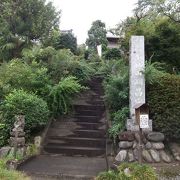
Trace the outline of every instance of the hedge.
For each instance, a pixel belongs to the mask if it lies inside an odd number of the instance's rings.
[[[148,102],[150,106],[150,115],[153,120],[153,127],[155,131],[159,131],[164,133],[169,140],[176,140],[180,139],[180,76],[177,75],[165,74],[163,76],[159,77],[157,82],[152,84],[148,86],[148,91],[147,96]]]

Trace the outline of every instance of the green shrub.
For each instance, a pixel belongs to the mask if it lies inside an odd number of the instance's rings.
[[[111,48],[113,49],[107,49],[103,55],[105,59],[109,60],[114,59],[120,59],[121,58],[121,54],[120,49],[116,48]]]
[[[85,86],[81,86],[78,82],[78,81],[75,77],[69,76],[70,77],[62,78],[61,80],[58,84],[53,87],[50,93],[49,98],[49,102],[50,108],[53,113],[54,116],[57,116],[61,114],[65,114],[69,112],[68,111],[70,107],[72,100],[73,96],[85,88],[83,87]]]
[[[163,132],[169,139],[177,140],[180,139],[180,121],[179,116],[180,118],[180,76],[176,75],[171,75],[166,73],[160,77],[158,77],[157,81],[151,85],[148,86],[148,91],[147,96],[148,102],[150,106],[150,113],[151,117],[153,120],[153,126],[154,130]]]
[[[137,163],[122,163],[117,169],[117,171],[110,171],[101,173],[97,176],[96,180],[158,180],[157,176],[153,168],[147,165],[141,165]]]
[[[28,136],[32,131],[42,127],[47,123],[49,115],[49,112],[47,104],[44,100],[32,93],[28,93],[23,90],[13,90],[10,94],[6,96],[4,101],[2,105],[1,104],[2,116],[2,123],[4,123],[5,127],[4,129],[3,127],[4,133],[3,131],[6,140],[8,139],[10,130],[12,129],[15,119],[15,115],[22,114],[26,115],[25,116],[25,131]]]
[[[118,174],[116,172],[112,171],[108,171],[106,172],[102,172],[94,179],[97,180],[118,180]]]
[[[49,68],[49,74],[56,84],[57,83],[61,80],[61,78],[69,76],[73,76],[77,77],[80,81],[83,81],[87,79],[94,74],[94,70],[86,61],[82,59],[80,60],[73,54],[67,49],[61,49],[63,50],[58,50],[54,56],[53,56],[51,60],[47,65],[48,70]]]
[[[112,122],[112,126],[109,130],[109,134],[111,138],[112,137],[115,141],[116,139],[116,138],[120,132],[123,132],[121,131],[125,130],[125,123],[127,119],[129,112],[129,108],[127,107],[125,107],[113,113],[112,114],[112,118],[111,116]]]
[[[129,84],[128,75],[127,73],[123,75],[114,75],[110,76],[104,84],[105,94],[105,99],[109,107],[109,109],[113,111],[113,112],[117,111],[125,106],[128,106],[129,102],[128,96],[129,94]]]
[[[121,164],[118,168],[118,175],[120,180],[135,180],[133,179],[142,180],[156,180],[158,179],[156,174],[153,168],[147,165],[141,164],[143,165],[136,163],[125,163]],[[125,169],[129,171],[128,173],[125,173]]]
[[[47,69],[45,68],[39,67],[38,63],[34,62],[30,65],[21,61],[21,60],[16,59],[9,62],[10,63],[5,63],[0,66],[0,90],[1,88],[4,95],[5,95],[12,91],[14,89],[23,89],[29,92],[33,92],[44,97],[45,97],[49,89],[48,90],[49,79],[47,73]]]
[[[5,124],[0,124],[0,147],[2,147],[5,143],[5,137],[4,133],[3,133],[5,128]]]

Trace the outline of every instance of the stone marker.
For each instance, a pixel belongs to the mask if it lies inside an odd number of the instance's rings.
[[[131,119],[135,119],[135,108],[134,108],[137,104],[144,103],[145,103],[145,81],[144,74],[142,73],[144,70],[145,65],[144,42],[144,36],[132,36],[130,42],[130,82],[129,80],[130,86],[130,115]]]

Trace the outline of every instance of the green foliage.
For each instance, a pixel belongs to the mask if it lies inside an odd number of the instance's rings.
[[[108,170],[110,171],[104,172],[99,173],[99,175],[94,179],[97,180],[118,180],[118,174],[113,171],[112,171]]]
[[[129,104],[129,89],[128,70],[128,66],[126,66],[125,62],[121,60],[119,61],[120,60],[116,61],[109,61],[109,66],[106,66],[105,70],[105,74],[110,74],[106,79],[104,82],[105,98],[106,103],[109,108],[112,122],[112,125],[109,130],[109,134],[115,141],[117,136],[125,127],[125,122],[128,116],[128,112],[129,112],[128,108]]]
[[[158,178],[153,168],[147,165],[141,164],[143,165],[136,163],[122,163],[117,169],[117,171],[111,171],[100,173],[96,178],[96,180],[158,180]],[[128,170],[128,174],[127,172]]]
[[[22,173],[12,170],[8,170],[7,167],[6,162],[7,164],[7,161],[11,158],[2,158],[4,159],[0,159],[0,179],[3,180],[29,180],[31,179]]]
[[[178,140],[180,137],[180,119],[179,121],[180,113],[180,105],[179,101],[180,93],[180,76],[176,75],[172,75],[165,73],[162,76],[157,78],[156,82],[151,85],[148,86],[148,92],[147,94],[148,102],[150,106],[150,114],[153,120],[153,125],[154,130],[160,131],[164,133],[165,133],[166,137],[172,140]]]
[[[69,76],[65,78],[62,78],[60,82],[52,88],[49,97],[49,102],[50,108],[53,113],[54,116],[62,115],[63,114],[67,114],[71,104],[73,96],[85,88],[83,87],[85,86],[81,86],[78,82],[78,81],[75,77]]]
[[[29,144],[26,152],[26,155],[29,156],[37,155],[38,154],[38,150],[35,144]]]
[[[69,49],[72,51],[70,52],[76,53],[77,51],[77,41],[76,36],[75,38],[73,34],[69,32],[70,33],[63,33],[59,35],[61,36],[59,36],[54,44],[55,49]]]
[[[52,29],[58,27],[59,20],[59,16],[60,12],[56,12],[55,9],[50,2],[46,4],[46,0],[26,0],[22,1],[14,0],[2,0],[0,6],[1,13],[0,20],[0,27],[1,31],[0,38],[0,57],[5,61],[9,60],[13,58],[19,58],[21,53],[22,49],[26,47],[30,47],[35,40],[39,40],[38,41],[42,40],[46,36],[48,36]]]
[[[113,113],[112,114],[112,126],[109,130],[109,133],[110,137],[114,139],[114,141],[115,141],[119,133],[123,131],[124,129],[125,131],[125,125],[129,112],[129,111],[128,107],[123,107],[123,108]]]
[[[116,48],[111,48],[113,49],[107,49],[104,53],[103,55],[105,59],[109,59],[107,60],[114,59],[120,59],[121,58],[121,54],[120,50]]]
[[[145,37],[145,51],[146,59],[152,59],[152,62],[162,62],[167,64],[167,68],[166,69],[170,72],[172,72],[173,67],[180,68],[179,60],[180,54],[180,37],[179,30],[180,32],[180,27],[179,23],[176,23],[170,19],[166,17],[157,17],[159,16],[152,17],[151,15],[147,15],[144,17],[143,15],[138,18],[138,15],[130,18],[128,18],[122,23],[118,26],[117,30],[116,30],[119,34],[124,35],[120,42],[121,48],[124,52],[125,55],[128,54],[129,48],[129,41],[131,36],[134,35],[144,35]]]
[[[7,63],[5,63],[0,66],[0,88],[5,96],[7,94],[10,92],[14,89],[23,89],[29,92],[33,92],[44,97],[45,97],[49,90],[48,86],[50,82],[47,73],[47,69],[43,67],[39,67],[39,66],[36,62],[32,62],[31,66],[25,63],[20,60],[14,60]]]
[[[110,109],[111,110],[116,111],[124,107],[124,106],[128,106],[129,100],[128,102],[129,88],[128,74],[127,72],[124,76],[120,75],[113,75],[108,78],[107,82],[105,82],[105,99]]]
[[[148,83],[146,84],[152,84],[158,81],[158,78],[162,76],[164,72],[164,68],[162,67],[164,64],[157,62],[153,62],[152,64],[151,60],[147,61],[145,63],[145,71],[141,73],[144,73],[146,82]]]
[[[3,132],[4,132],[5,126],[5,124],[0,124],[0,147],[2,147],[5,143],[5,138],[6,138]]]
[[[48,66],[49,72],[49,73],[54,81],[54,82],[58,83],[61,79],[61,78],[69,76],[74,76],[78,78],[81,81],[88,79],[94,73],[94,69],[90,66],[89,66],[87,61],[77,59],[77,57],[73,55],[71,51],[67,49],[63,49],[58,51],[57,52],[52,58],[52,59],[47,66]]]
[[[25,131],[28,136],[31,132],[42,127],[47,123],[49,115],[49,112],[47,104],[44,100],[35,95],[31,93],[28,93],[23,90],[13,90],[12,93],[8,94],[5,98],[4,102],[1,106],[2,116],[2,123],[4,123],[5,127],[4,129],[3,127],[3,135],[5,136],[5,140],[7,140],[9,136],[9,133],[12,128],[15,121],[15,115],[22,114],[26,115],[25,116]]]
[[[106,32],[106,28],[104,23],[99,20],[97,20],[93,22],[91,27],[89,31],[88,32],[88,36],[89,36],[87,40],[86,39],[86,43],[91,50],[92,48],[95,52],[96,50],[97,45],[103,44],[102,45],[102,49],[105,50],[107,46]]]
[[[24,174],[20,172],[14,170],[0,169],[0,179],[3,180],[29,180],[31,179]]]

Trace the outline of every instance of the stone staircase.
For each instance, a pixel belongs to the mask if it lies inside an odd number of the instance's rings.
[[[102,78],[95,78],[90,81],[86,84],[89,88],[77,96],[73,103],[73,112],[68,116],[60,118],[52,122],[46,136],[41,154],[37,157],[19,167],[20,170],[24,171],[34,177],[36,177],[32,179],[38,179],[39,175],[43,177],[45,180],[48,175],[49,179],[54,179],[51,177],[56,177],[60,179],[92,179],[101,171],[105,171],[107,167],[105,155],[106,155],[106,125],[105,108],[103,100],[102,82]]]
[[[103,118],[105,107],[104,109],[104,104],[103,100],[101,96],[102,94],[101,79],[94,79],[88,83],[90,89],[81,94],[81,96],[77,98],[74,103],[74,110],[73,114],[69,117],[64,119],[59,119],[53,122],[49,130],[45,141],[43,154],[56,154],[69,155],[71,156],[76,155],[89,156],[87,157],[101,156],[105,155],[105,146],[106,140],[105,135],[106,131],[105,118]]]

